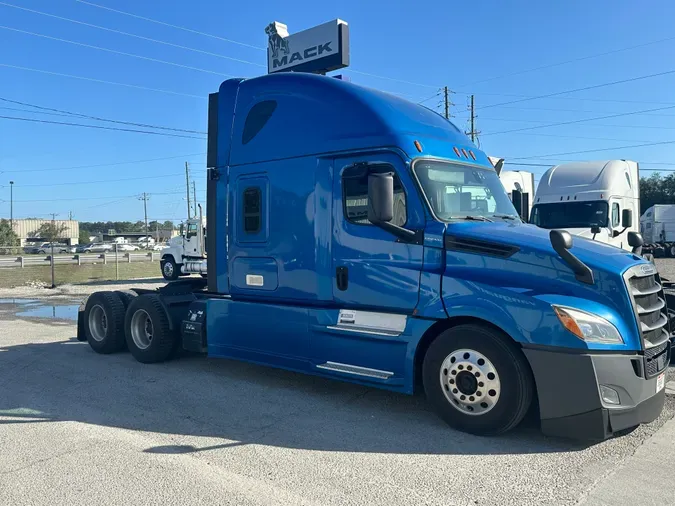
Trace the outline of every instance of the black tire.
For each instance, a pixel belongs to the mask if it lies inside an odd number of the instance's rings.
[[[165,280],[170,281],[176,280],[180,276],[181,266],[180,264],[177,264],[172,256],[168,256],[164,258],[160,262],[162,274]]]
[[[159,296],[152,294],[145,294],[137,297],[131,302],[127,311],[124,326],[127,346],[132,355],[141,363],[153,363],[165,361],[171,357],[177,345],[178,340],[177,335],[171,328],[169,318]],[[150,332],[151,337],[145,334],[145,346],[141,346],[140,341],[144,339],[142,332]]]
[[[426,397],[443,420],[455,429],[482,436],[496,435],[509,431],[518,425],[526,414],[532,402],[534,390],[533,376],[526,360],[522,353],[508,337],[486,326],[475,324],[464,324],[446,330],[433,341],[426,352],[423,364],[423,380]],[[441,369],[443,362],[455,352],[462,349],[472,350],[486,358],[494,366],[500,386],[497,400],[493,407],[482,414],[468,414],[468,409],[455,404],[447,398],[441,381],[441,374],[450,378],[461,378],[450,374],[454,370]],[[481,384],[476,382],[476,392],[485,397],[494,391],[480,392]],[[476,406],[483,406],[476,394]],[[478,372],[475,368],[473,373],[468,373],[471,379]],[[452,397],[452,392],[448,387],[448,395]],[[467,374],[468,368],[459,374]]]
[[[124,305],[126,312],[126,310],[134,299],[139,295],[135,292],[130,290],[121,290],[113,292],[119,296]]]
[[[658,246],[654,249],[653,254],[655,258],[663,258],[665,255],[665,251],[663,247],[662,246]]]
[[[84,329],[87,340],[92,349],[97,353],[106,354],[118,352],[124,349],[125,345],[124,323],[125,313],[124,304],[116,293],[108,291],[93,293],[87,300],[84,313]]]

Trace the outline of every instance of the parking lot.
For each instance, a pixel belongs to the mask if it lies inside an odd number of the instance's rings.
[[[675,399],[669,396],[660,419],[623,437],[592,445],[543,437],[532,420],[506,437],[483,438],[452,431],[429,410],[422,396],[411,397],[237,362],[193,356],[158,365],[141,365],[127,353],[102,357],[74,339],[76,306],[94,287],[57,291],[58,297],[36,298],[34,293],[0,290],[0,298],[15,293],[22,298],[0,300],[0,505],[177,504],[289,505],[400,504],[492,505],[591,504],[671,504],[670,479],[675,460]]]

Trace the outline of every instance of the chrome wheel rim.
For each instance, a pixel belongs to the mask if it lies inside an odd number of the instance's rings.
[[[104,340],[107,334],[108,326],[107,318],[103,307],[99,305],[94,305],[89,314],[88,323],[91,336],[95,341],[100,342]]]
[[[442,390],[449,403],[462,413],[473,416],[482,415],[491,411],[498,402],[501,392],[501,385],[499,376],[496,369],[490,360],[479,352],[469,349],[459,349],[447,356],[442,363],[440,370],[440,381]]]
[[[164,265],[164,273],[166,277],[170,277],[173,275],[174,271],[174,267],[172,263],[170,262],[166,262]]]
[[[139,309],[133,314],[131,322],[131,332],[134,343],[139,349],[147,349],[151,344],[154,332],[152,321],[149,315],[145,310]]]

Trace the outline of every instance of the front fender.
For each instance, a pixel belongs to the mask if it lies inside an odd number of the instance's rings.
[[[443,280],[443,302],[448,317],[471,317],[484,320],[500,328],[519,344],[526,345],[556,347],[584,350],[611,350],[624,351],[640,349],[639,340],[634,334],[630,322],[626,322],[615,310],[599,303],[568,296],[537,294],[520,288],[498,287],[472,281],[459,280],[445,276]],[[624,344],[610,344],[588,343],[580,339],[563,327],[552,308],[551,303],[560,304],[597,314],[615,325],[624,339]]]

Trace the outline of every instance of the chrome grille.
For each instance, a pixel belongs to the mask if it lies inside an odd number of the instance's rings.
[[[656,347],[660,348],[669,338],[665,299],[656,269],[648,264],[643,264],[629,270],[626,276],[626,281],[634,303],[634,307],[639,324],[643,342],[644,349],[649,350]]]

